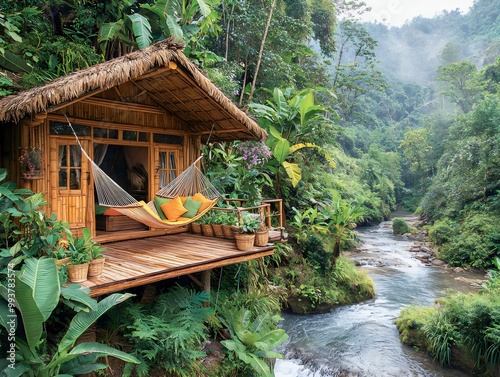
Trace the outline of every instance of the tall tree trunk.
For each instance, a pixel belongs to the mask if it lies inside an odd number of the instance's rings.
[[[243,102],[245,88],[246,86],[246,82],[248,74],[248,52],[245,57],[244,78],[243,76],[242,85],[240,96],[239,99],[239,106],[242,106]]]
[[[260,47],[256,66],[254,76],[252,83],[251,89],[247,103],[251,103],[255,89],[258,73],[260,66],[262,58],[265,43],[270,25],[272,18],[273,12],[276,4],[276,0],[272,0],[271,7],[265,28]]]
[[[332,272],[335,268],[337,260],[340,256],[340,251],[341,239],[336,237],[335,240],[334,246],[332,259],[331,266],[331,270]]]

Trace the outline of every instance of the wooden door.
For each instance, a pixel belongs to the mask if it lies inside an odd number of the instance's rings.
[[[82,228],[86,227],[95,233],[93,217],[94,209],[93,199],[92,180],[89,162],[74,139],[54,137],[51,137],[50,144],[50,201],[52,210],[57,216],[59,220],[68,222],[73,233],[80,235]],[[90,144],[88,140],[81,140],[83,148],[88,151]]]

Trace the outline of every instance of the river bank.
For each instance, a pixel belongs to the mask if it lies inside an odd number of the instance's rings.
[[[397,376],[427,376],[438,377],[467,376],[461,372],[440,367],[429,357],[400,342],[398,331],[394,323],[402,308],[414,304],[431,305],[437,297],[441,297],[450,291],[472,292],[478,289],[468,282],[456,278],[475,279],[480,277],[468,271],[457,272],[450,268],[429,266],[417,259],[410,249],[415,245],[415,241],[403,236],[393,236],[390,220],[376,226],[358,229],[357,233],[363,243],[356,252],[350,253],[350,257],[375,281],[376,296],[372,299],[358,304],[339,307],[328,313],[302,316],[285,313],[283,326],[291,338],[280,350],[286,356],[285,360],[277,360],[275,372],[277,377],[334,376],[366,376],[374,377]]]

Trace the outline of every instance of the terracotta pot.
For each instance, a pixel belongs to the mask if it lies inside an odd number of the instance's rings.
[[[97,258],[99,259],[94,259],[90,261],[88,273],[88,276],[93,277],[93,276],[97,276],[101,274],[103,270],[105,259],[106,258]]]
[[[221,224],[212,224],[212,226],[214,233],[215,237],[224,238],[223,225]]]
[[[213,228],[211,224],[202,224],[201,227],[201,229],[203,236],[208,236],[212,237],[214,236],[214,232]]]
[[[255,233],[249,234],[234,233],[237,249],[241,251],[248,251],[253,249],[255,238]]]
[[[89,263],[85,263],[85,264],[74,265],[70,264],[67,265],[68,273],[68,280],[71,282],[76,282],[74,283],[82,282],[87,280],[87,278],[89,267]]]
[[[267,230],[260,230],[256,232],[255,242],[255,246],[266,246],[269,240],[269,230],[265,229]]]
[[[193,222],[189,225],[191,225],[191,232],[197,234],[201,234],[202,232],[201,228],[201,224],[200,224],[196,222]]]
[[[223,233],[225,238],[230,239],[234,239],[234,237],[233,230],[231,225],[222,225],[222,227]]]

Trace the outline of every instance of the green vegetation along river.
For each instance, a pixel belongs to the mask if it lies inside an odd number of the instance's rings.
[[[371,377],[407,376],[452,377],[462,377],[467,375],[455,370],[442,368],[430,358],[401,343],[394,319],[399,315],[401,308],[414,303],[426,305],[431,305],[435,299],[443,295],[449,290],[464,292],[476,290],[471,284],[472,280],[480,279],[485,276],[467,272],[457,273],[450,269],[426,266],[416,259],[409,251],[414,242],[399,236],[393,236],[390,220],[377,226],[360,229],[358,234],[362,241],[360,252],[353,255],[352,259],[357,260],[375,282],[376,295],[374,299],[359,304],[340,307],[326,314],[308,315],[296,315],[286,314],[283,325],[290,337],[289,341],[282,346],[281,352],[285,354],[285,360],[278,360],[275,369],[276,377],[356,376]]]

